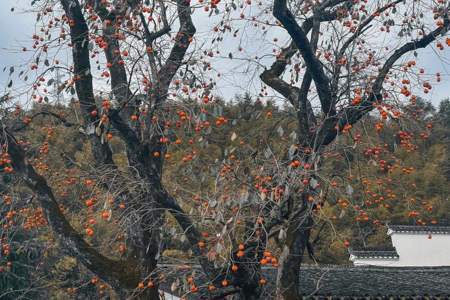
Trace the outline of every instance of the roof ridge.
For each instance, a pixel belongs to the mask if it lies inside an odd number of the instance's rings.
[[[447,272],[450,270],[450,266],[411,266],[393,267],[385,266],[363,265],[359,266],[351,265],[331,265],[333,264],[327,265],[314,265],[303,265],[302,268],[311,269],[332,269],[336,270],[340,269],[345,270],[354,270],[356,271],[364,269],[372,270],[376,271],[399,272],[405,271],[405,272],[413,270],[416,271],[440,271]]]
[[[428,234],[431,233],[441,233],[450,234],[450,225],[425,225],[397,224],[387,224],[387,228],[392,232],[415,232]]]

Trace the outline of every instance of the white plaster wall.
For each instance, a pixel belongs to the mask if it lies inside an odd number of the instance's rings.
[[[400,257],[400,259],[391,266],[450,266],[450,234],[432,234],[430,240],[428,234],[423,234],[403,233],[393,232],[391,234],[392,244],[396,249]]]
[[[178,297],[166,292],[164,292],[164,295],[162,299],[167,300],[179,300],[182,299]]]

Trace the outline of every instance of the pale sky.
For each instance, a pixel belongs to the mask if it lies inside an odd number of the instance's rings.
[[[30,47],[31,36],[35,31],[35,15],[31,13],[23,13],[24,7],[30,4],[30,0],[1,0],[3,5],[0,14],[0,94],[4,94],[9,79],[9,67],[26,64],[29,54],[25,54],[19,50],[24,46]],[[258,77],[259,73],[254,73],[255,68],[248,68],[248,64],[244,61],[217,58],[214,65],[215,69],[219,69],[223,74],[222,78],[218,83],[218,89],[213,92],[227,99],[231,98],[236,94],[243,94],[246,90],[254,94],[259,90],[261,83]],[[450,51],[447,46],[444,51],[428,48],[419,52],[418,63],[424,66],[427,74],[433,75],[437,72],[441,73],[442,81],[440,85],[434,85],[432,90],[425,98],[437,105],[441,99],[448,97],[450,86]],[[266,43],[273,38],[274,34],[280,34],[280,43],[288,39],[279,32],[272,32],[262,40],[259,32],[254,32],[247,28],[245,38],[232,40],[226,39],[221,45],[221,55],[226,57],[228,52],[235,52],[239,46],[243,46],[247,56],[258,54],[271,54],[271,46]],[[205,13],[193,16],[199,37],[206,37],[211,34],[211,24],[218,21],[207,17]],[[268,67],[272,63],[273,58],[269,57],[261,62]],[[13,73],[13,79],[15,83],[19,81]],[[15,8],[14,13],[9,9]],[[5,66],[7,71],[2,72]]]

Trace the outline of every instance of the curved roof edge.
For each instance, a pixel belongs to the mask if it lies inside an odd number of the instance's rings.
[[[450,226],[425,225],[400,225],[388,224],[387,226],[388,230],[388,234],[397,233],[407,233],[428,234],[449,234],[450,236]]]

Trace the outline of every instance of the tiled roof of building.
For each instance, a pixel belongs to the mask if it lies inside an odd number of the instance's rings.
[[[349,253],[354,256],[358,258],[373,258],[394,259],[398,259],[399,255],[394,247],[388,247],[384,248],[371,248],[353,249],[349,249]]]
[[[368,296],[372,297],[381,296],[393,296],[397,297],[404,296],[450,296],[450,268],[428,268],[424,267],[416,268],[362,267],[306,267],[301,270],[304,280],[300,279],[300,288],[303,295],[351,297],[359,297]]]
[[[323,297],[353,299],[359,299],[364,297],[368,297],[372,298],[379,297],[388,299],[390,297],[442,297],[447,300],[450,296],[450,267],[385,267],[363,266],[358,267],[354,266],[302,266],[299,281],[300,291],[303,298],[316,298],[323,299]],[[262,272],[268,283],[264,286],[264,295],[263,299],[274,299],[276,275],[277,270],[272,268],[265,268]],[[170,278],[165,278],[168,280],[162,284],[161,289],[166,289],[171,286]],[[188,299],[209,299],[201,296],[201,292],[194,297],[188,297]],[[176,292],[168,290],[169,293],[176,293]],[[178,271],[177,276],[182,276]]]
[[[437,234],[450,234],[450,226],[444,226],[424,225],[388,225],[388,229],[392,231],[393,232],[402,232],[419,233],[428,234],[432,233]]]

